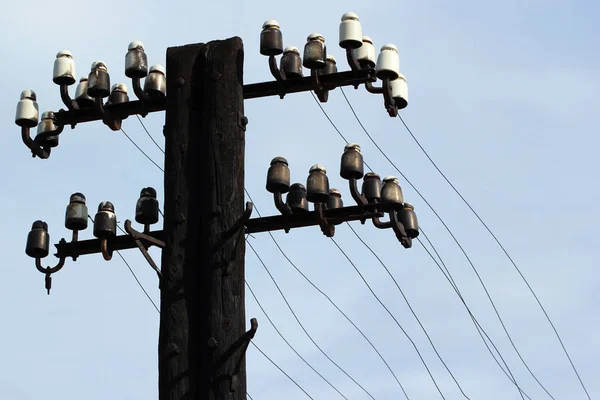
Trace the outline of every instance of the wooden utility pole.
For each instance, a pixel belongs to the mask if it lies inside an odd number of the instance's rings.
[[[244,356],[245,313],[244,292],[244,266],[245,244],[242,228],[221,247],[213,250],[223,233],[233,226],[244,211],[244,143],[245,119],[243,111],[243,43],[238,37],[227,40],[169,48],[167,52],[167,77],[165,185],[164,236],[166,246],[162,255],[161,310],[159,346],[159,400],[179,400],[246,399],[246,380]]]

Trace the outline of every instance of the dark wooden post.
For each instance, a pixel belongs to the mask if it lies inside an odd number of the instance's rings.
[[[245,120],[243,112],[243,45],[240,38],[169,48],[167,52],[167,85],[165,183],[165,214],[164,229],[166,245],[162,257],[161,310],[159,346],[159,400],[246,399],[245,362],[235,372],[245,348],[234,346],[245,333],[244,274],[245,245],[243,231],[238,232],[222,247],[211,255],[211,249],[222,233],[235,224],[244,209],[244,140]]]

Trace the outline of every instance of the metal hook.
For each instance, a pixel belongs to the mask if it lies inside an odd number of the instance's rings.
[[[101,239],[100,238],[101,252],[103,256],[103,257],[106,261],[110,261],[112,258],[112,250],[109,251],[108,246],[108,241],[106,237]]]
[[[123,120],[115,118],[106,108],[101,97],[95,97],[95,106],[96,112],[100,115],[102,120],[104,124],[114,131],[117,131],[121,129],[122,121]]]
[[[45,287],[49,296],[51,287],[52,280],[51,275],[59,271],[64,266],[65,262],[65,258],[60,258],[58,263],[54,268],[49,267],[43,268],[41,262],[41,258],[36,258],[35,261],[36,268],[42,273],[45,274]]]
[[[282,197],[282,193],[277,192],[273,194],[274,196],[274,200],[276,207],[281,213],[283,215],[289,215],[292,213],[290,207],[284,202]]]
[[[148,94],[142,89],[141,84],[141,78],[139,77],[132,77],[132,84],[133,90],[136,96],[140,101],[145,102],[150,100],[150,98]],[[144,108],[143,111],[139,114],[143,117],[146,117],[148,113]]]
[[[23,142],[31,151],[33,157],[38,157],[41,159],[45,159],[49,158],[51,152],[51,148],[44,148],[36,144],[32,138],[31,140],[30,131],[30,127],[22,127],[22,138]]]
[[[76,110],[80,109],[79,104],[78,106],[77,102],[72,99],[71,98],[68,91],[68,85],[64,84],[62,84],[58,87],[60,87],[60,93],[61,99],[63,102],[67,107],[69,111]]]
[[[352,178],[350,179],[349,180],[349,186],[352,197],[359,206],[363,206],[368,204],[368,200],[361,194],[360,193],[358,189],[357,180],[353,178]]]
[[[385,222],[381,221],[379,217],[373,217],[372,220],[373,223],[376,228],[381,229],[387,229],[392,228],[392,223],[391,221]]]
[[[274,55],[269,55],[269,68],[271,73],[278,83],[279,83],[278,88],[278,94],[281,100],[284,98],[286,93],[282,82],[286,80],[285,72],[281,70],[278,66],[277,60]]]
[[[335,233],[335,227],[327,221],[324,215],[326,204],[324,203],[315,203],[315,210],[318,222],[322,232],[325,236],[329,237],[333,237]]]
[[[397,215],[397,211],[391,209],[389,213],[392,226],[397,238],[401,243],[403,247],[408,248],[412,248],[412,240],[407,234],[405,230],[404,226],[399,220]]]
[[[397,117],[398,113],[398,108],[392,96],[392,91],[391,82],[390,78],[383,78],[383,85],[384,103],[390,117]]]

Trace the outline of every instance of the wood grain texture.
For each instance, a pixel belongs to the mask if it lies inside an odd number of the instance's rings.
[[[226,230],[242,215],[244,206],[244,132],[240,119],[243,115],[243,43],[240,38],[169,48],[167,52],[167,85],[164,236],[166,244],[162,257],[161,312],[159,347],[159,400],[203,399],[246,399],[245,364],[241,368],[233,386],[230,377],[240,356],[239,350],[229,357],[225,356],[233,343],[245,332],[244,277],[245,242],[242,230],[211,256],[210,248]],[[211,349],[208,344],[212,337],[218,345]]]

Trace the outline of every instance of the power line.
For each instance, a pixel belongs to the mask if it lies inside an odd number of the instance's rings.
[[[146,296],[150,301],[158,313],[160,314],[160,310],[159,309],[146,290],[137,277],[135,273],[126,260],[118,250],[116,252],[126,265],[136,281],[139,286]],[[117,224],[118,229],[122,231],[125,235],[127,233],[118,225]],[[90,215],[88,217],[91,219]],[[93,218],[92,221],[93,223]]]
[[[261,310],[273,327],[278,334],[282,339],[295,354],[323,380],[339,394],[345,399],[348,400],[337,388],[319,372],[305,359],[300,354],[289,342],[277,327],[261,304],[254,292],[247,281],[245,281],[247,287]]]
[[[359,387],[370,397],[374,400],[376,399],[346,371],[331,358],[316,342],[308,332],[305,328],[289,303],[286,297],[276,281],[268,268],[253,246],[247,239],[246,242],[259,260],[262,265],[270,277],[282,297],[288,308],[303,331],[309,339],[322,354],[335,366],[350,379]]]
[[[280,367],[269,357],[253,342],[255,341],[251,341],[251,344],[269,361],[281,372],[291,381],[305,394],[311,399],[314,400],[297,382]]]
[[[431,372],[428,366],[417,347],[415,343],[401,325],[396,318],[380,299],[368,283],[362,274],[351,259],[343,249],[338,244],[332,236],[330,239],[342,253],[345,257],[350,263],[359,275],[369,290],[376,299],[392,318],[410,342],[411,342],[429,375],[436,388],[443,399],[446,399],[442,392]]]
[[[247,392],[246,393],[247,397],[251,400],[253,400],[252,396]]]
[[[397,281],[381,258],[377,254],[362,238],[353,228],[350,223],[345,222],[354,234],[359,240],[373,255],[383,267],[394,283],[414,317],[423,331],[437,356],[458,387],[464,397],[468,399],[468,397],[465,393],[455,377],[439,353],[429,334],[414,310],[411,305],[404,292],[401,288]]]
[[[435,258],[419,238],[416,238],[418,242],[433,260],[456,293],[467,311],[484,344],[494,360],[503,372],[516,387],[518,389],[522,399],[524,400],[524,396],[531,400],[531,399],[521,388],[517,383],[515,378],[510,368],[494,342],[490,337],[486,331],[481,325],[472,312],[466,302],[445,263],[439,254],[436,248],[421,228],[419,228],[420,232],[428,242],[439,259],[440,262]],[[498,360],[488,344],[487,341],[489,341],[502,361],[507,370],[505,370]]]
[[[387,361],[382,354],[367,336],[354,322],[345,312],[341,310],[337,304],[322,290],[302,272],[283,250],[271,232],[268,232],[272,240],[280,252],[288,262],[311,286],[326,299],[327,299],[332,306],[346,319],[365,340],[371,347],[379,357],[390,372],[405,396],[408,400],[408,396],[403,386]],[[254,204],[254,208],[259,216],[262,217],[261,213],[247,190],[245,188],[245,192],[249,200]]]
[[[558,331],[542,303],[521,270],[517,265],[504,246],[490,228],[456,187],[452,183],[437,165],[412,132],[402,117],[398,113],[398,116],[406,129],[412,138],[434,167],[475,216],[493,238],[519,274],[531,293],[551,326],[568,360],[580,383],[588,398],[591,400],[589,393],[583,382],[577,369],[574,364]]]
[[[121,128],[120,130],[139,151],[151,162],[162,172],[164,173],[164,169],[162,168],[137,145],[125,131]]]
[[[341,132],[336,125],[329,116],[313,92],[312,91],[310,92],[314,100],[319,107],[323,113],[324,115],[333,127],[342,139],[348,144],[349,142]],[[373,171],[373,169],[363,160],[364,165],[371,171]]]
[[[363,125],[341,87],[340,89],[343,95],[352,112],[367,136],[379,151],[390,164],[404,179],[413,189],[431,210],[450,235],[465,257],[476,275],[500,323],[509,341],[519,358],[533,378],[548,395],[551,399],[556,400],[548,391],[533,372],[517,348],[489,292],[479,273],[467,253],[454,234],[435,209],[405,175],[387,155],[377,143]]]
[[[165,154],[165,152],[155,140],[149,132],[139,115],[136,114],[136,116],[139,122],[142,126],[144,130],[148,136],[160,151],[164,154]]]

